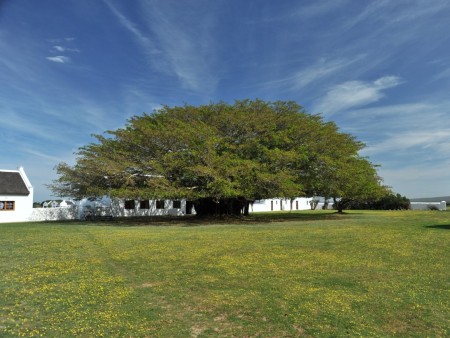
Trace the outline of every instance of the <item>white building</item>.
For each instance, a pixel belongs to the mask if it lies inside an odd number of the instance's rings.
[[[447,207],[446,201],[443,201],[439,202],[410,202],[410,206],[411,210],[437,210],[444,211],[448,208]]]
[[[11,222],[20,222],[29,220],[33,210],[33,188],[25,173],[23,168],[19,166],[18,170],[0,170],[0,223]]]
[[[83,219],[100,216],[125,217],[148,216],[181,216],[195,212],[189,202],[184,199],[176,200],[157,200],[111,199],[105,196],[105,197],[98,199],[83,199],[77,203],[77,219]]]
[[[296,197],[298,198],[290,199],[278,198],[270,199],[258,200],[253,203],[250,207],[250,212],[261,212],[280,211],[303,210],[310,210],[311,206],[310,201],[314,198],[300,197]]]

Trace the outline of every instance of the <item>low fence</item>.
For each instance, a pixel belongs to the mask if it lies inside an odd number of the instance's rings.
[[[185,214],[182,210],[177,208],[159,209],[148,209],[140,210],[136,209],[130,210],[126,210],[123,208],[95,208],[75,206],[69,206],[65,207],[43,208],[33,208],[31,215],[28,219],[28,221],[45,221],[68,220],[83,220],[110,217],[125,217],[148,216],[162,216],[166,215],[171,216],[182,216]]]
[[[69,207],[45,208],[34,208],[30,217],[30,221],[40,221],[61,220],[73,220],[78,218],[78,212],[75,206]]]

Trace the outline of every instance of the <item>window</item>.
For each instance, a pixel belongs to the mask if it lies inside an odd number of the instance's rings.
[[[174,200],[172,204],[173,206],[173,208],[178,209],[182,208],[181,207],[181,201],[179,200]]]
[[[165,205],[164,200],[157,200],[156,203],[156,209],[163,209],[165,208],[164,203]]]
[[[125,209],[131,210],[129,209],[135,209],[135,200],[125,200]]]
[[[140,201],[140,209],[150,209],[150,207],[149,200],[142,200],[144,201]]]
[[[15,210],[15,201],[0,201],[0,211],[11,211]]]

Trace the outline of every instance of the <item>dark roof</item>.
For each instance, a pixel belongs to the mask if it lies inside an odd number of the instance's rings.
[[[0,195],[29,195],[30,191],[28,189],[19,172],[0,172]]]

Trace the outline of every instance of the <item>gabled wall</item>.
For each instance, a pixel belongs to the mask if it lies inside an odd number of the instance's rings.
[[[19,166],[18,170],[0,170],[3,172],[18,172],[30,193],[22,196],[18,195],[0,195],[0,201],[14,201],[15,205],[15,210],[10,210],[0,211],[0,223],[15,222],[21,222],[29,220],[33,210],[33,188],[23,168]]]

